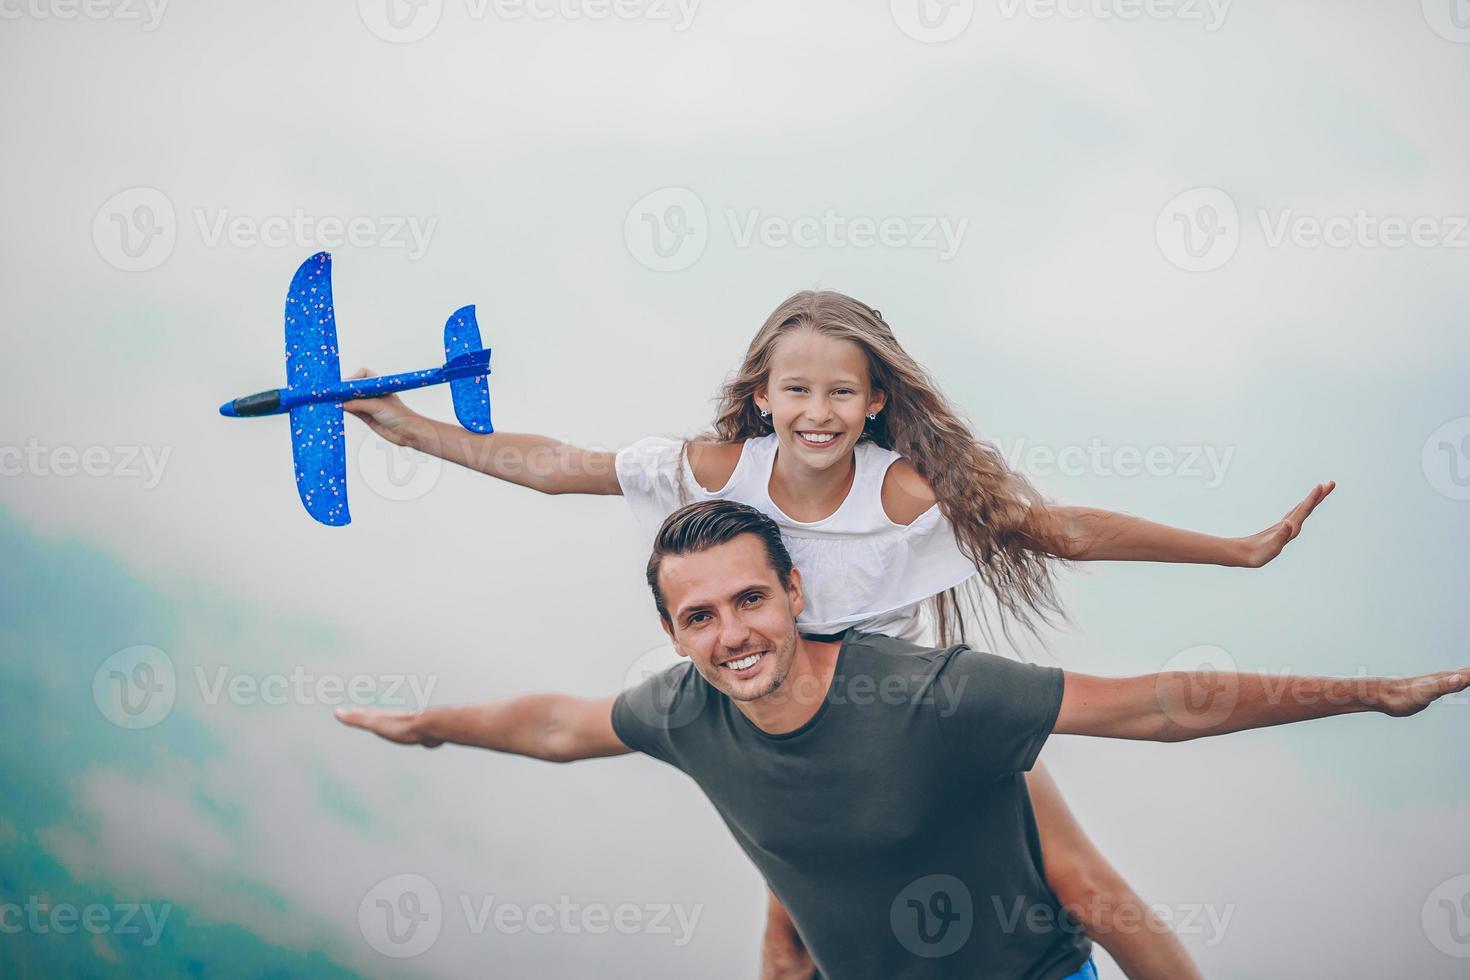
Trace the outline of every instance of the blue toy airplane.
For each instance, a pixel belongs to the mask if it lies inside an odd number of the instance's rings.
[[[473,304],[457,310],[446,322],[444,338],[446,363],[441,367],[393,375],[343,381],[340,372],[331,284],[331,256],[321,251],[301,264],[291,282],[285,308],[287,386],[239,398],[220,406],[222,416],[249,417],[289,413],[297,488],[308,514],[325,525],[340,526],[350,523],[346,490],[346,469],[342,402],[450,382],[455,413],[462,426],[475,433],[493,433],[487,381],[491,351],[482,347]]]

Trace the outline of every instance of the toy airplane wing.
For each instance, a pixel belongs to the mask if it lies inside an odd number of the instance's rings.
[[[444,344],[446,360],[445,373],[449,377],[454,409],[458,420],[465,429],[479,433],[489,433],[494,431],[491,421],[489,392],[485,374],[488,368],[491,351],[481,349],[481,340],[474,305],[461,308],[451,315],[445,326]]]
[[[317,392],[339,385],[341,380],[331,282],[331,257],[324,251],[307,259],[295,273],[286,301],[285,319],[287,391]],[[290,409],[291,440],[297,487],[302,504],[313,518],[326,525],[341,526],[351,522],[346,493],[346,458],[341,404],[318,402],[302,404]]]

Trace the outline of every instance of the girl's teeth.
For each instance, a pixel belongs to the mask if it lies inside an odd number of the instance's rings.
[[[835,437],[835,434],[814,435],[816,434],[801,433],[802,438],[808,441],[816,443],[824,443],[832,441]]]

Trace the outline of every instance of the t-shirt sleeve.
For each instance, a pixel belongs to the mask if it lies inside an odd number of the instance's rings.
[[[615,456],[615,472],[624,496],[645,536],[652,540],[665,518],[681,505],[679,488],[682,477],[680,462],[682,441],[658,436],[648,436],[618,451]]]
[[[1024,663],[961,646],[950,650],[935,679],[933,702],[943,740],[963,769],[981,776],[999,776],[1031,769],[1054,726],[1061,707],[1065,674],[1060,668]]]
[[[680,663],[647,677],[643,681],[623,691],[614,701],[611,720],[615,734],[629,748],[660,760],[681,769],[675,734],[696,718],[704,707],[703,690],[696,680],[691,663]]]

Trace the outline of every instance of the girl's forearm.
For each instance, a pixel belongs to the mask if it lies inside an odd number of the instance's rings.
[[[1072,560],[1106,560],[1212,564],[1234,566],[1245,564],[1241,539],[1221,537],[1167,526],[1127,514],[1083,507],[1048,507],[1047,512],[1048,533],[1043,536],[1049,553]]]
[[[546,436],[504,432],[481,434],[471,432],[455,424],[421,417],[405,436],[406,445],[496,478],[548,494],[577,493],[616,495],[622,493],[614,468],[614,453],[582,449]]]

